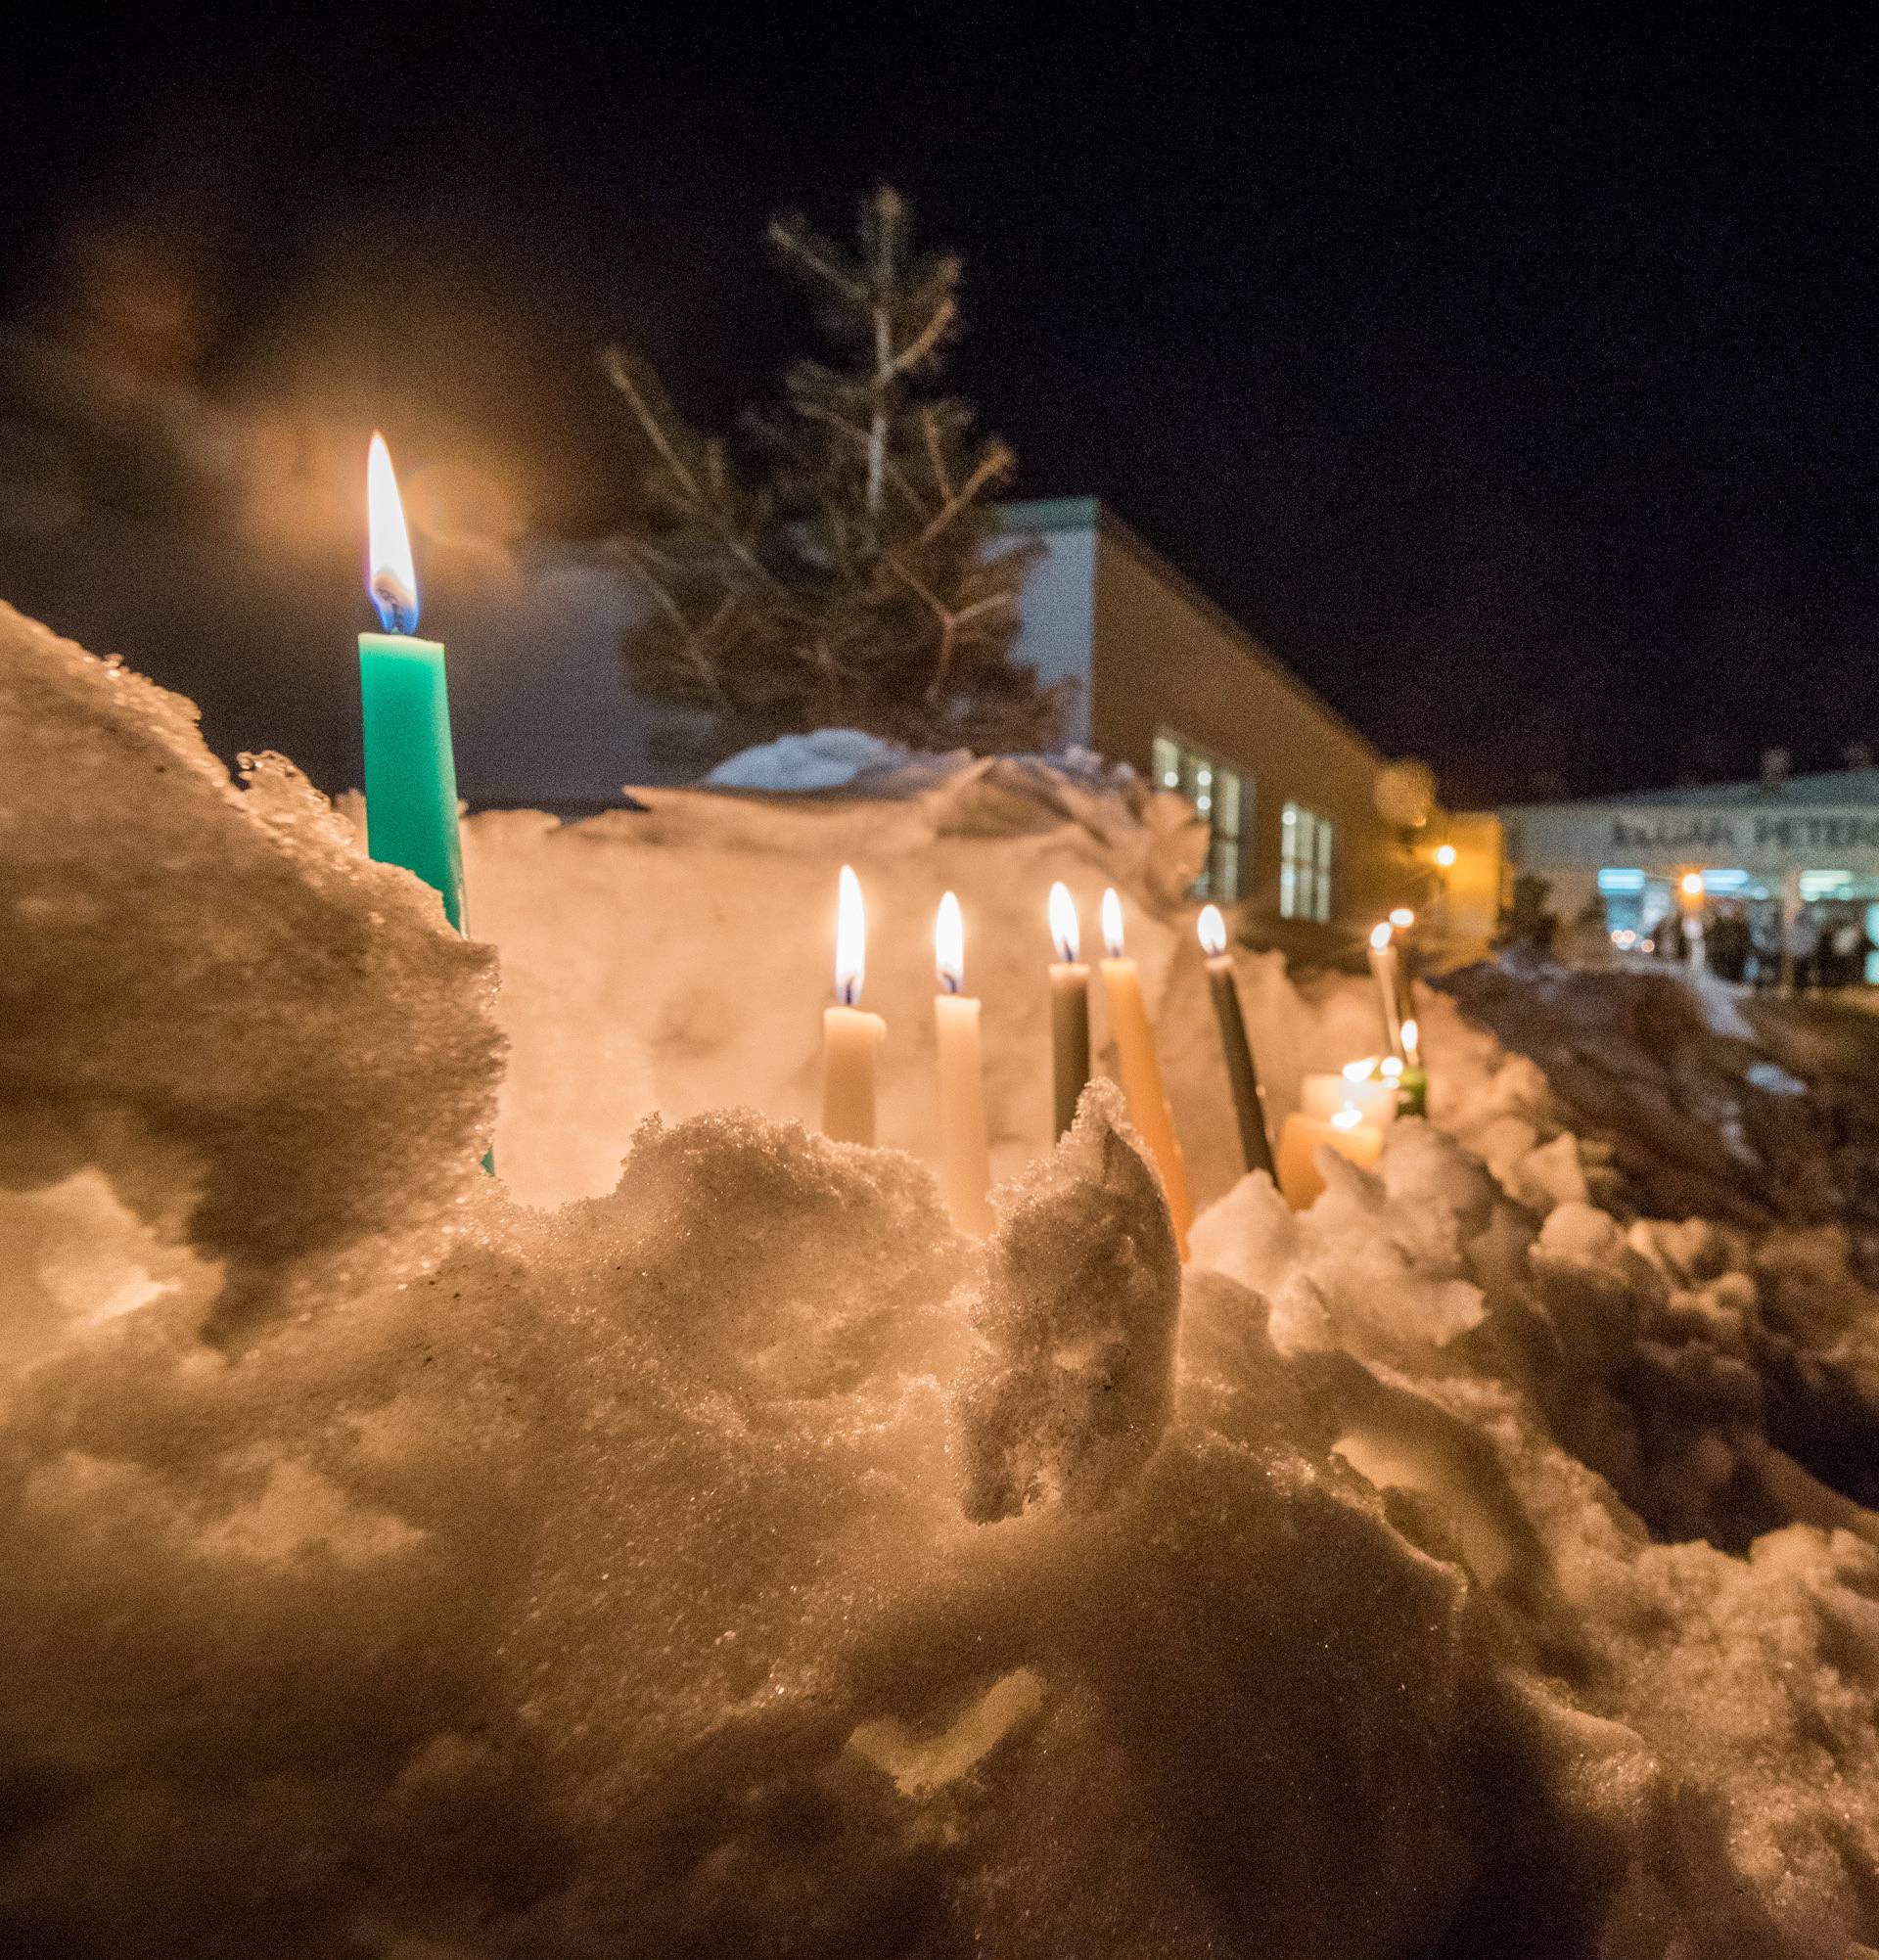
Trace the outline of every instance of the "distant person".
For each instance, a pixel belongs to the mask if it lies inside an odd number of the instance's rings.
[[[1848,912],[1833,925],[1830,936],[1833,976],[1831,984],[1839,988],[1848,988],[1859,983],[1863,977],[1866,956],[1871,946],[1856,912]]]
[[[1794,986],[1797,991],[1804,991],[1819,980],[1816,964],[1819,936],[1819,924],[1810,906],[1798,906],[1786,927],[1786,949],[1792,965]]]
[[[1752,946],[1750,928],[1738,907],[1718,907],[1711,923],[1707,936],[1710,968],[1719,978],[1731,984],[1742,984],[1746,979]]]
[[[1561,938],[1559,956],[1564,964],[1577,969],[1600,970],[1611,965],[1613,947],[1602,899],[1589,897]]]
[[[1778,984],[1781,962],[1781,930],[1779,913],[1774,908],[1764,905],[1756,907],[1750,922],[1751,949],[1750,979],[1755,987],[1766,989]]]

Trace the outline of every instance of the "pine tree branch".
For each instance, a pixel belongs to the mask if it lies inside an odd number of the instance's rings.
[[[868,448],[866,507],[870,519],[878,521],[884,494],[888,430],[888,390],[894,378],[893,326],[891,313],[886,302],[877,302],[873,309],[875,352],[875,365]]]
[[[950,501],[952,493],[949,474],[945,467],[934,410],[930,405],[922,408],[921,419],[930,465],[940,493],[942,503]]]
[[[605,358],[610,377],[624,395],[655,447],[688,498],[694,512],[737,562],[791,609],[798,610],[786,585],[758,559],[746,541],[725,519],[718,499],[707,494],[694,472],[685,464],[644,393],[631,377],[630,365],[618,348],[607,348]]]
[[[998,444],[986,451],[966,480],[946,501],[928,523],[916,540],[916,546],[925,546],[940,534],[987,482],[995,480],[1009,470],[1012,460],[1010,452]]]
[[[918,336],[894,356],[892,365],[894,375],[905,374],[930,352],[957,315],[957,306],[954,299],[949,296],[943,298]]]
[[[679,455],[660,418],[632,374],[630,364],[618,346],[605,349],[604,358],[610,378],[616,387],[625,397],[651,442],[680,486],[695,505],[702,507],[707,502],[696,476]]]
[[[767,229],[767,236],[774,249],[787,257],[795,259],[812,275],[834,289],[852,304],[865,304],[867,296],[863,285],[846,273],[818,244],[813,244],[806,227],[792,224],[783,219],[773,219]]]
[[[726,595],[710,620],[701,628],[693,625],[674,596],[629,543],[621,548],[629,568],[662,613],[668,618],[678,638],[673,653],[721,709],[731,706],[720,672],[703,650],[728,620],[736,605],[735,595]]]
[[[822,423],[837,430],[856,445],[858,451],[866,453],[870,440],[869,432],[854,425],[836,411],[808,401],[795,400],[791,405],[796,413],[805,419]],[[889,479],[901,490],[917,517],[926,518],[930,507],[905,472],[890,453],[885,466]]]

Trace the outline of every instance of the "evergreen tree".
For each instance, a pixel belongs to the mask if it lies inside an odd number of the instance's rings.
[[[624,651],[636,685],[651,697],[710,708],[732,745],[824,725],[854,725],[922,747],[1027,748],[1049,741],[1062,704],[1010,656],[1020,623],[1019,595],[1035,544],[996,545],[993,495],[1009,479],[1014,461],[1005,443],[976,435],[971,408],[936,387],[959,323],[960,260],[915,250],[905,202],[884,187],[863,202],[856,250],[836,245],[794,214],[772,222],[767,235],[777,262],[809,292],[832,355],[793,366],[778,405],[746,416],[742,454],[688,428],[647,363],[614,348],[607,370],[626,404],[642,464],[638,504],[618,545],[653,609]]]

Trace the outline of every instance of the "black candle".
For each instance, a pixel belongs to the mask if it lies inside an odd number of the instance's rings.
[[[1235,982],[1231,958],[1226,951],[1226,930],[1218,907],[1211,904],[1202,910],[1199,929],[1230,1083],[1246,1170],[1262,1170],[1277,1179],[1265,1124],[1262,1099]]]

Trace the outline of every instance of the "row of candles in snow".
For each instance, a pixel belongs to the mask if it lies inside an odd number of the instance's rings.
[[[1401,1012],[1409,997],[1391,925],[1372,943],[1394,1054],[1350,1066],[1339,1075],[1306,1077],[1301,1111],[1287,1117],[1275,1160],[1218,906],[1208,904],[1197,924],[1218,1024],[1245,1166],[1270,1175],[1295,1208],[1303,1208],[1324,1188],[1316,1154],[1324,1146],[1358,1163],[1373,1163],[1382,1151],[1384,1129],[1403,1106],[1421,1113],[1417,1020]],[[989,1144],[984,1093],[980,1002],[964,992],[964,924],[956,897],[945,892],[936,916],[936,1042],[942,1192],[956,1223],[976,1233],[989,1229]],[[1121,900],[1111,888],[1101,901],[1105,956],[1099,966],[1128,1109],[1159,1172],[1183,1255],[1193,1213],[1183,1157],[1162,1076],[1137,965],[1124,952]],[[876,1060],[887,1023],[859,1005],[865,970],[866,931],[863,895],[853,868],[844,865],[839,876],[834,1002],[824,1014],[824,1132],[834,1140],[872,1146],[876,1138]],[[1049,922],[1058,959],[1049,967],[1055,1127],[1059,1136],[1070,1128],[1090,1074],[1089,967],[1080,960],[1080,926],[1075,901],[1061,881],[1050,888]]]
[[[963,922],[957,898],[947,891],[937,914],[935,943],[939,990],[935,1001],[942,1191],[956,1224],[981,1234],[989,1228],[989,1147],[984,1097],[979,1000],[964,993]],[[858,1006],[865,967],[865,911],[859,883],[851,867],[844,866],[839,876],[834,1003],[824,1014],[824,1132],[834,1140],[872,1145],[876,1129],[876,1053],[887,1029],[884,1020]],[[1158,1169],[1184,1257],[1192,1211],[1183,1160],[1159,1067],[1137,965],[1123,953],[1122,903],[1112,888],[1101,902],[1106,956],[1099,964],[1130,1115]],[[1058,957],[1048,970],[1052,1010],[1053,1100],[1058,1135],[1070,1127],[1091,1071],[1088,997],[1089,967],[1080,960],[1080,928],[1075,901],[1061,881],[1050,889],[1049,920]],[[1216,908],[1209,907],[1223,950],[1226,935]],[[1245,1058],[1249,1092],[1258,1105],[1249,1052]],[[1262,1168],[1272,1168],[1259,1122]]]
[[[420,601],[408,530],[389,448],[376,432],[369,446],[367,588],[385,630],[359,636],[368,850],[373,858],[406,868],[437,890],[451,926],[465,929],[464,882],[443,645],[415,637]],[[1354,1091],[1371,1080],[1371,1064],[1360,1065],[1344,1101],[1319,1116],[1312,1101],[1287,1120],[1275,1162],[1217,906],[1204,907],[1199,929],[1218,1019],[1246,1166],[1271,1173],[1296,1207],[1316,1194],[1316,1149],[1323,1143],[1357,1162],[1375,1162],[1382,1130]],[[963,930],[956,899],[947,893],[936,932],[941,989],[937,1004],[944,1185],[956,1218],[971,1229],[985,1229],[989,1176],[977,1001],[963,995]],[[1180,1149],[1163,1083],[1137,967],[1123,953],[1121,902],[1112,889],[1102,901],[1106,956],[1100,967],[1131,1116],[1157,1162],[1183,1251],[1192,1211]],[[865,936],[858,882],[844,868],[838,934],[838,1003],[825,1022],[825,1127],[830,1135],[872,1142],[874,1126],[873,1054],[883,1024],[857,1008]],[[1077,908],[1061,883],[1051,893],[1051,924],[1060,958],[1050,969],[1057,1131],[1068,1129],[1089,1073],[1088,968],[1079,961]],[[1392,929],[1414,921],[1399,912],[1372,935],[1370,951],[1393,1051],[1376,1079],[1412,1109],[1422,1080],[1408,983]]]

